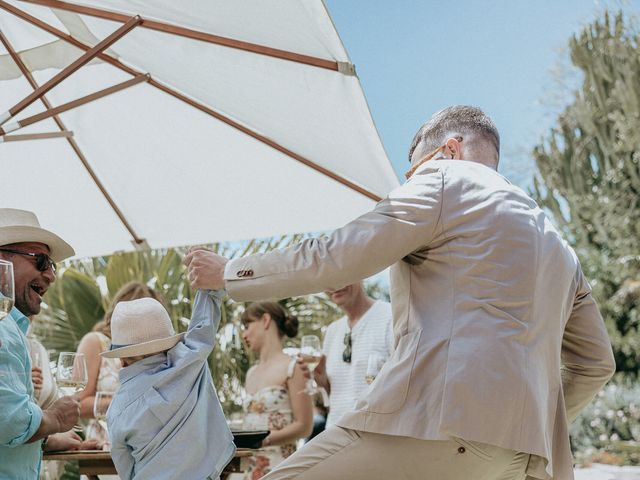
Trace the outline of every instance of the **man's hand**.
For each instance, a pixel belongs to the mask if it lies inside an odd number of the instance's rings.
[[[33,386],[35,390],[39,390],[41,389],[43,384],[43,380],[42,369],[39,367],[33,367],[31,371],[32,375],[32,380]]]
[[[48,452],[56,451],[79,450],[82,444],[82,438],[72,431],[68,431],[66,432],[53,434],[48,437],[44,450]]]
[[[103,443],[102,443],[96,439],[91,439],[87,440],[83,440],[79,448],[81,450],[102,450],[103,448]]]
[[[26,443],[31,443],[60,432],[66,432],[72,429],[79,419],[80,407],[79,401],[76,397],[68,396],[64,396],[55,401],[50,408],[43,410],[41,422],[37,430]]]
[[[54,432],[65,432],[72,429],[74,425],[78,422],[80,411],[80,405],[78,399],[72,396],[63,396],[54,402],[50,408],[44,411],[44,413],[51,417],[55,426]]]
[[[183,263],[188,267],[188,277],[191,283],[191,287],[195,289],[203,289],[218,290],[224,288],[224,271],[227,259],[210,251],[198,247],[190,250],[186,256]]]

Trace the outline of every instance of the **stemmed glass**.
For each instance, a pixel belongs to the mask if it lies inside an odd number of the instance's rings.
[[[57,385],[64,395],[72,395],[79,392],[85,388],[88,378],[85,357],[83,353],[67,352],[61,352],[58,359],[56,374]]]
[[[108,438],[108,433],[106,419],[107,412],[110,404],[113,398],[113,392],[109,391],[97,391],[94,400],[93,413],[95,418],[100,426],[104,430],[105,438]],[[111,446],[108,442],[102,447],[107,449]]]
[[[380,371],[383,365],[385,360],[381,355],[377,354],[370,354],[368,357],[367,370],[366,368],[365,380],[367,384],[371,384],[374,380]]]
[[[61,352],[58,359],[56,374],[56,381],[58,387],[64,395],[68,396],[76,394],[85,388],[88,380],[85,357],[83,353],[67,352]],[[82,426],[75,425],[73,430],[82,430]]]
[[[106,415],[110,404],[113,398],[113,392],[107,391],[97,391],[95,397],[94,402],[93,413],[96,420],[100,423],[102,427],[106,429]]]
[[[317,383],[315,382],[313,373],[321,359],[322,353],[320,339],[314,335],[307,335],[302,337],[301,342],[300,354],[303,362],[307,365],[311,374],[311,378],[307,382],[305,389],[305,392],[310,395],[314,395],[319,392]]]
[[[0,321],[9,314],[14,305],[14,280],[13,263],[4,260],[0,260]]]
[[[31,358],[32,364],[32,368],[39,368],[42,373],[43,360],[41,357],[41,353],[39,349],[35,348],[32,351]],[[40,391],[42,387],[36,387],[34,384],[34,394],[35,398],[38,398]]]

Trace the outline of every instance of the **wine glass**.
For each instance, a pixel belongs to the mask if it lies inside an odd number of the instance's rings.
[[[58,359],[56,374],[57,385],[64,395],[72,395],[79,392],[85,388],[88,378],[85,357],[83,353],[67,352],[61,352]]]
[[[14,280],[13,263],[4,260],[0,260],[0,321],[9,314],[14,305]]]
[[[384,363],[385,359],[379,354],[370,354],[368,357],[367,367],[365,376],[365,380],[367,384],[371,384],[374,380],[381,369]]]
[[[31,354],[31,358],[32,368],[38,368],[42,371],[43,370],[42,366],[42,362],[41,353],[38,347],[32,346],[33,349]],[[41,388],[34,385],[34,397],[37,399],[39,395]]]
[[[100,423],[102,427],[106,429],[106,417],[109,406],[113,398],[113,392],[109,391],[98,391],[95,396],[94,401],[93,413],[96,420]]]
[[[114,392],[110,391],[97,391],[94,399],[93,414],[101,429],[100,435],[105,441],[102,449],[108,450],[110,447],[106,418],[107,412],[113,398]]]
[[[321,359],[322,353],[320,339],[314,335],[306,335],[302,337],[301,342],[300,354],[303,362],[307,365],[311,374],[311,378],[307,382],[305,389],[305,392],[311,395],[318,393],[318,387],[314,379],[313,373]]]
[[[56,382],[59,389],[65,396],[73,395],[84,389],[88,380],[85,357],[83,353],[67,352],[61,352],[58,359],[56,374]],[[77,424],[72,428],[76,431],[83,431],[82,427]]]

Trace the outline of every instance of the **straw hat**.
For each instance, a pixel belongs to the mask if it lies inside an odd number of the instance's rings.
[[[172,348],[181,340],[185,333],[176,334],[169,316],[163,305],[154,299],[148,297],[129,301],[121,301],[115,306],[111,320],[112,343],[109,351],[100,353],[103,357],[114,358],[131,357],[156,353]]]
[[[40,227],[39,221],[34,213],[29,211],[9,208],[0,208],[0,246],[26,242],[37,242],[42,243],[48,246],[50,250],[50,256],[56,263],[76,254],[73,248],[58,236],[51,232]]]

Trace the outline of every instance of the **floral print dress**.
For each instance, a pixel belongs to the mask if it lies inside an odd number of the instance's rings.
[[[273,431],[282,429],[293,422],[293,414],[287,385],[287,381],[292,377],[296,363],[295,357],[289,364],[287,372],[287,379],[280,385],[264,387],[246,398],[244,404],[245,413],[244,430],[254,430],[266,428]],[[253,456],[250,469],[245,474],[245,480],[257,480],[268,473],[296,450],[295,442],[281,445],[265,447],[261,449]]]

